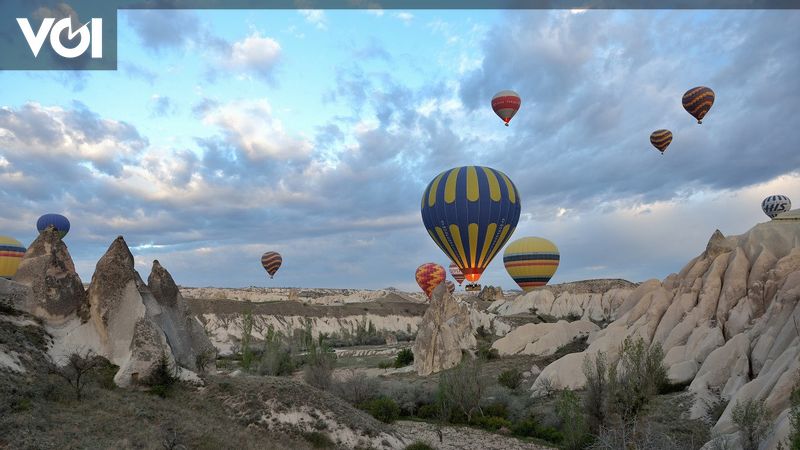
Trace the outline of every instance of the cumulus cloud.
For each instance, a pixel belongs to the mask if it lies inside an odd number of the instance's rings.
[[[124,15],[144,47],[157,52],[169,49],[181,48],[193,41],[201,39],[203,35],[203,28],[195,12],[183,10],[155,9],[146,10],[129,10],[119,13]]]
[[[326,17],[323,10],[309,9],[301,9],[297,11],[304,17],[307,22],[313,25],[317,28],[321,30],[327,29]]]
[[[257,32],[255,32],[242,40],[235,42],[231,45],[228,53],[224,53],[221,66],[229,70],[239,72],[248,73],[269,81],[274,81],[273,74],[274,68],[279,60],[281,53],[281,46],[275,39],[268,37],[263,37]]]

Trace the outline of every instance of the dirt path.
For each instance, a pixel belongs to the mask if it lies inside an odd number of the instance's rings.
[[[547,447],[537,444],[522,441],[512,437],[508,437],[468,427],[449,426],[442,428],[442,440],[440,444],[435,425],[423,422],[407,421],[397,421],[394,425],[397,430],[404,435],[426,443],[439,450],[547,450],[556,447]]]

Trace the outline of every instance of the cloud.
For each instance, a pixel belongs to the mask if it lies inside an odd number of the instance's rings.
[[[262,37],[258,32],[254,32],[249,36],[232,44],[229,52],[223,59],[222,66],[229,70],[253,74],[268,81],[272,81],[274,68],[280,58],[281,52],[281,46],[275,39],[267,37]]]
[[[150,103],[150,108],[152,116],[161,117],[165,116],[175,113],[176,107],[172,100],[168,96],[156,95],[158,94],[151,96]]]
[[[128,10],[121,12],[138,37],[142,45],[146,48],[156,52],[171,49],[182,48],[194,40],[200,40],[203,34],[203,29],[195,12],[183,10],[152,9],[150,10]]]
[[[406,25],[410,24],[414,17],[414,15],[408,12],[402,11],[403,12],[398,12],[394,14],[394,17],[405,23]]]
[[[307,22],[314,25],[318,29],[323,30],[327,30],[327,23],[325,15],[323,10],[309,9],[301,9],[297,11],[304,17]]]
[[[251,100],[230,103],[219,106],[206,112],[203,119],[204,124],[217,126],[222,130],[227,142],[242,150],[244,156],[251,161],[258,161],[266,158],[275,159],[306,159],[313,148],[307,141],[290,136],[284,129],[282,122],[272,117],[272,108],[266,100]]]

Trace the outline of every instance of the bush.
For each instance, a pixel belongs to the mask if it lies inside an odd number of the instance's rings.
[[[498,359],[500,356],[497,349],[491,347],[491,344],[486,342],[482,342],[478,344],[477,354],[479,358],[483,360],[491,360]]]
[[[358,405],[374,398],[378,389],[378,380],[368,377],[365,373],[352,371],[349,376],[333,383],[331,391],[336,395],[353,405]]]
[[[522,375],[520,371],[514,368],[503,371],[498,377],[498,383],[512,390],[514,390],[518,388],[522,381]]]
[[[52,359],[48,360],[48,372],[60,377],[68,383],[73,390],[78,401],[82,400],[84,389],[91,376],[99,367],[107,362],[104,358],[98,357],[90,349],[82,352],[76,351],[71,352],[61,366]]]
[[[281,333],[275,333],[271,325],[269,326],[265,339],[262,353],[258,365],[258,373],[262,375],[277,376],[289,375],[295,370],[296,365],[292,348]]]
[[[481,375],[481,365],[479,360],[467,357],[458,366],[440,374],[437,396],[442,419],[447,422],[451,422],[461,413],[469,423],[474,413],[480,412],[480,403],[483,397],[486,386],[485,380]]]
[[[387,397],[381,397],[368,401],[360,407],[369,413],[378,420],[385,423],[391,423],[399,417],[400,409],[396,402],[392,399]]]
[[[162,398],[166,398],[171,392],[174,385],[178,382],[177,371],[177,366],[172,366],[166,353],[162,351],[160,358],[152,370],[141,382],[150,388],[148,392],[157,395]]]
[[[403,450],[435,450],[435,448],[427,444],[420,441],[418,441],[404,448],[406,449]]]
[[[439,417],[440,413],[438,405],[434,404],[427,404],[421,406],[418,408],[416,416],[422,419],[434,419]]]
[[[396,356],[394,363],[394,367],[397,368],[408,366],[414,362],[414,356],[412,351],[409,347],[404,349],[400,350]]]
[[[426,385],[421,383],[411,383],[399,381],[389,381],[382,384],[380,391],[382,395],[393,399],[397,402],[400,409],[401,416],[413,416],[420,406],[435,402],[435,392]]]
[[[566,390],[561,393],[556,405],[556,411],[561,422],[561,430],[563,437],[562,443],[566,449],[575,450],[582,449],[588,442],[590,438],[579,400],[577,396],[573,391]]]
[[[593,362],[586,356],[583,363],[583,371],[587,380],[585,386],[585,394],[583,403],[587,415],[589,428],[592,433],[597,433],[606,423],[606,403],[608,395],[608,384],[606,376],[607,368],[606,357],[604,353],[598,353]]]
[[[620,350],[620,369],[618,373],[615,365],[609,365],[608,370],[609,392],[611,401],[616,412],[620,414],[624,422],[632,420],[638,413],[661,389],[668,381],[665,368],[663,364],[664,353],[659,343],[655,343],[648,347],[642,338],[635,340],[628,336],[623,343]]]
[[[791,406],[789,415],[791,427],[789,433],[787,446],[791,450],[800,450],[800,379],[795,384],[795,385],[791,395]]]
[[[312,432],[303,433],[303,437],[310,443],[313,448],[335,448],[335,444],[327,434],[316,431]]]
[[[504,403],[500,402],[494,402],[483,408],[483,412],[485,416],[502,418],[507,420],[508,416],[508,411],[507,407]]]
[[[542,439],[554,443],[561,443],[563,436],[559,431],[552,427],[548,427],[542,426],[536,418],[532,415],[513,424],[511,430],[514,435],[522,437],[532,437]]]
[[[479,416],[473,419],[472,424],[480,428],[492,431],[496,431],[503,427],[508,428],[512,427],[512,423],[506,419],[501,417],[487,416]]]
[[[378,363],[378,368],[383,369],[387,369],[395,367],[395,360],[385,360]]]
[[[308,352],[307,362],[303,370],[304,380],[310,385],[325,390],[330,387],[332,374],[335,364],[335,357],[324,344],[320,338],[319,343],[310,345]]]
[[[734,423],[738,427],[741,434],[741,441],[744,450],[758,450],[760,441],[767,433],[770,424],[767,418],[767,411],[763,400],[759,401],[751,399],[742,403],[737,400],[732,412],[732,419]]]

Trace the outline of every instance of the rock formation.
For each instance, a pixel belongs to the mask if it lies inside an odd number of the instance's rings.
[[[493,286],[484,286],[480,292],[478,296],[480,300],[493,302],[499,300],[503,300],[504,298],[502,288]]]
[[[537,314],[541,316],[550,316],[557,319],[576,318],[595,321],[610,321],[616,318],[615,313],[626,297],[635,289],[637,285],[624,280],[587,280],[582,281],[542,287],[519,296],[511,300],[497,300],[487,309],[503,316],[519,314]]]
[[[419,375],[424,376],[456,366],[461,360],[463,350],[474,348],[476,343],[470,319],[470,312],[467,305],[457,301],[447,290],[443,282],[433,290],[430,305],[422,318],[413,347],[415,369]]]
[[[578,339],[587,337],[591,332],[600,330],[598,326],[594,323],[582,320],[571,322],[561,320],[556,323],[530,323],[518,327],[493,343],[492,347],[496,349],[501,356],[506,355],[521,354],[543,356],[552,355],[560,348]]]
[[[586,382],[581,369],[584,358],[605,352],[612,363],[617,359],[619,346],[627,336],[640,337],[649,343],[658,343],[663,347],[669,377],[676,383],[690,383],[688,390],[695,394],[690,416],[697,418],[704,416],[708,404],[721,398],[730,402],[711,432],[732,435],[736,430],[731,419],[732,410],[737,401],[764,400],[776,427],[762,444],[761,449],[773,449],[788,431],[789,394],[800,373],[800,239],[800,223],[791,221],[773,221],[759,224],[741,236],[724,237],[717,229],[710,240],[705,251],[691,261],[677,274],[672,274],[662,281],[650,280],[640,285],[623,300],[614,313],[617,319],[606,328],[590,336],[588,350],[568,355],[547,366],[532,386],[535,395],[542,392],[546,380],[561,387],[580,388]]]
[[[148,287],[161,309],[153,308],[152,315],[153,319],[165,334],[173,354],[180,365],[191,370],[197,370],[196,362],[199,356],[211,357],[217,353],[206,334],[203,327],[199,320],[191,314],[171,275],[155,259],[148,281]]]
[[[31,295],[19,298],[22,303],[16,304],[17,308],[53,323],[61,323],[78,312],[85,317],[87,310],[87,295],[79,276],[75,271],[74,264],[66,246],[52,226],[39,234],[27,250],[13,280],[31,288]]]

